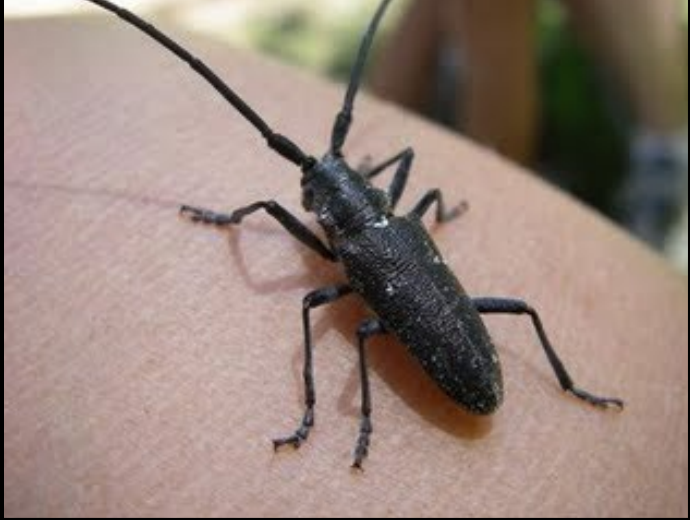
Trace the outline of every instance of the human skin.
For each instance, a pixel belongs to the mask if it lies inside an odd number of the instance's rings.
[[[359,395],[354,330],[368,312],[356,295],[314,313],[318,426],[300,451],[274,454],[269,439],[292,432],[302,414],[300,300],[308,291],[343,279],[341,271],[304,248],[264,214],[253,215],[238,229],[222,231],[191,224],[176,215],[182,202],[226,211],[258,200],[275,198],[317,229],[313,218],[300,212],[299,170],[265,148],[257,133],[186,67],[113,17],[4,22],[4,508],[6,516],[227,516],[687,516],[687,345],[687,279],[641,245],[579,203],[490,152],[366,95],[358,97],[354,125],[345,151],[355,164],[367,153],[382,159],[411,144],[418,153],[400,211],[410,208],[428,188],[440,187],[450,203],[467,199],[471,208],[461,219],[442,226],[427,223],[440,249],[471,295],[521,297],[539,310],[551,339],[578,384],[592,392],[622,397],[627,405],[623,412],[598,410],[561,392],[527,318],[493,316],[486,321],[503,361],[506,403],[492,418],[473,418],[445,397],[392,337],[372,340],[370,353],[375,432],[364,474],[349,470],[358,424]],[[343,89],[293,69],[186,35],[179,38],[199,53],[276,128],[316,155],[324,149]]]

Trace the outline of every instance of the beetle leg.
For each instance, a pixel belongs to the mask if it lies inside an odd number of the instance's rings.
[[[359,166],[358,169],[363,176],[369,180],[375,177],[393,164],[400,162],[408,154],[415,155],[412,149],[408,147],[390,158],[377,165],[372,165],[372,160],[371,156],[367,155]]]
[[[371,179],[395,163],[399,163],[393,179],[389,187],[388,192],[389,198],[391,202],[391,208],[394,209],[402,194],[405,188],[412,162],[414,158],[414,152],[411,148],[407,148],[396,155],[363,173],[367,179]]]
[[[435,219],[437,223],[445,223],[461,215],[467,211],[469,207],[467,201],[462,201],[455,207],[448,211],[445,206],[442,193],[439,189],[431,189],[424,195],[410,212],[407,216],[415,217],[421,220],[432,204],[436,203],[436,214]]]
[[[367,457],[370,440],[370,436],[373,431],[371,420],[371,413],[372,409],[371,398],[365,347],[366,340],[375,335],[387,333],[387,331],[382,323],[378,319],[372,318],[366,320],[360,324],[357,331],[358,343],[359,363],[362,392],[361,397],[361,421],[359,434],[354,453],[354,461],[352,467],[361,470],[363,461]]]
[[[184,205],[180,209],[180,214],[189,216],[192,221],[224,227],[226,226],[239,225],[245,217],[259,210],[263,209],[276,220],[294,237],[302,243],[319,254],[327,260],[336,261],[334,253],[308,228],[278,203],[272,200],[267,201],[260,201],[238,209],[229,214],[223,214],[200,208]]]
[[[325,304],[331,303],[352,292],[352,288],[347,284],[319,288],[307,294],[303,300],[302,313],[305,353],[303,374],[305,389],[305,412],[300,426],[292,436],[273,440],[274,449],[278,449],[284,445],[289,444],[297,448],[307,439],[314,422],[314,406],[316,401],[313,374],[313,350],[310,319],[310,310]]]
[[[483,314],[528,314],[531,318],[543,348],[563,390],[593,405],[606,408],[611,406],[615,406],[622,409],[624,405],[623,401],[617,398],[599,397],[577,387],[548,339],[537,311],[523,301],[515,299],[499,298],[473,298],[472,301],[477,311]]]

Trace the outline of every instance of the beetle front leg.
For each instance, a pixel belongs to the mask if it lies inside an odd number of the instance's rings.
[[[409,213],[408,215],[421,220],[432,204],[436,203],[436,212],[435,219],[437,223],[444,223],[458,217],[467,211],[468,205],[466,201],[462,201],[456,206],[450,210],[447,210],[444,203],[442,192],[438,189],[433,189],[428,191]]]
[[[366,340],[375,335],[387,333],[387,331],[384,326],[378,319],[373,318],[365,321],[359,326],[357,332],[360,375],[361,381],[361,419],[360,430],[354,453],[354,461],[351,467],[362,470],[362,463],[367,456],[370,442],[370,436],[373,431],[371,420],[371,416],[372,406],[365,347]]]
[[[390,159],[362,173],[367,179],[371,179],[392,165],[399,162],[399,164],[388,190],[389,198],[391,202],[391,209],[394,209],[402,195],[403,194],[414,157],[414,152],[411,148],[407,148]]]
[[[245,217],[259,210],[264,210],[284,227],[286,231],[306,246],[320,254],[324,258],[331,261],[337,261],[334,253],[308,228],[295,217],[274,200],[260,201],[238,209],[229,214],[218,213],[206,209],[184,205],[180,209],[180,214],[189,216],[192,221],[224,227],[240,224]]]
[[[352,289],[348,284],[325,287],[311,292],[304,297],[302,308],[302,317],[304,333],[304,341],[305,353],[303,374],[305,389],[305,412],[301,424],[294,434],[285,438],[275,439],[273,442],[275,451],[282,446],[289,444],[297,448],[308,438],[310,431],[314,424],[314,408],[316,400],[313,373],[313,349],[310,319],[310,313],[311,309],[333,302],[351,293]]]
[[[531,318],[543,348],[563,390],[595,406],[604,407],[615,406],[622,409],[624,405],[623,401],[617,398],[599,397],[577,387],[560,359],[556,353],[547,336],[538,313],[524,301],[504,298],[473,298],[472,301],[477,311],[483,314],[528,314]]]

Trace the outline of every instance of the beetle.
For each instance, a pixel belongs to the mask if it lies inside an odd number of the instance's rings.
[[[105,0],[87,0],[119,16],[170,50],[213,86],[241,115],[261,133],[270,148],[301,169],[302,205],[306,211],[314,213],[326,236],[326,243],[275,200],[259,201],[226,214],[188,205],[181,206],[180,213],[195,222],[225,227],[238,225],[248,216],[263,209],[295,238],[328,261],[342,263],[347,279],[344,283],[314,290],[303,298],[304,367],[305,411],[299,426],[293,434],[273,441],[275,450],[287,444],[297,448],[307,439],[314,424],[315,391],[310,313],[314,309],[354,293],[358,294],[375,314],[360,325],[356,330],[361,388],[361,420],[354,452],[353,467],[360,468],[369,451],[372,407],[365,345],[372,336],[391,333],[396,336],[442,390],[456,403],[475,415],[492,414],[503,401],[503,384],[499,359],[481,315],[495,313],[529,315],[550,364],[563,390],[591,404],[601,407],[623,407],[623,400],[594,395],[576,386],[548,338],[538,312],[523,300],[506,298],[472,298],[465,291],[442,257],[422,222],[422,217],[435,205],[435,221],[443,223],[459,216],[465,208],[463,204],[447,210],[441,191],[430,189],[406,215],[398,216],[394,212],[405,188],[415,154],[410,147],[371,168],[353,168],[347,162],[342,152],[352,121],[354,102],[374,36],[390,0],[381,1],[363,36],[342,105],[333,125],[329,150],[319,159],[306,153],[289,138],[276,132],[204,63],[157,29],[129,11]],[[373,187],[372,179],[395,164],[396,168],[391,184],[386,191]]]

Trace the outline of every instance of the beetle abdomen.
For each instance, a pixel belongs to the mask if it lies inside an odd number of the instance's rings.
[[[481,414],[489,414],[496,410],[502,401],[503,393],[501,369],[493,344],[481,320],[465,295],[458,297],[469,308],[463,309],[463,305],[457,306],[443,316],[437,315],[431,325],[420,324],[426,320],[425,312],[421,312],[422,319],[417,322],[415,328],[398,324],[391,328],[434,380],[452,399],[474,413]]]
[[[501,372],[494,346],[479,315],[453,273],[449,270],[422,224],[415,219],[392,217],[376,226],[371,227],[336,246],[351,284],[363,297],[390,331],[395,334],[442,389],[457,403],[476,414],[490,414],[501,404],[503,392]]]

